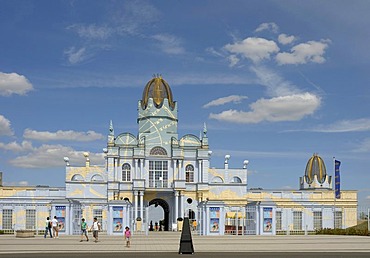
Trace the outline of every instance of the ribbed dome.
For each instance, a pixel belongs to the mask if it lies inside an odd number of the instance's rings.
[[[306,183],[310,184],[313,182],[315,174],[317,177],[317,179],[319,183],[323,183],[325,181],[326,177],[326,168],[323,159],[316,154],[312,154],[314,155],[308,160],[306,167],[305,172]]]
[[[162,106],[164,99],[168,99],[169,106],[173,109],[175,106],[175,104],[173,100],[172,92],[169,85],[168,84],[161,76],[157,76],[150,80],[146,85],[144,89],[141,104],[143,109],[146,109],[148,102],[149,98],[152,98],[153,100],[154,105],[158,108]]]

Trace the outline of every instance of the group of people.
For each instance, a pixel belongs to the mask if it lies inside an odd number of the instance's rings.
[[[45,239],[49,231],[51,239],[52,238],[59,238],[58,232],[59,230],[59,224],[56,215],[51,221],[49,217],[47,217],[46,221],[44,237]],[[98,242],[98,233],[101,229],[101,225],[95,216],[93,223],[89,230],[93,232],[94,242]],[[80,242],[83,242],[84,236],[86,239],[86,241],[89,241],[88,232],[88,226],[84,218],[82,218],[81,223],[81,238]],[[130,247],[131,232],[129,228],[129,227],[126,226],[124,234],[125,239],[126,243],[126,247]],[[52,233],[53,230],[53,235]]]
[[[51,238],[59,238],[58,231],[59,233],[59,223],[56,216],[54,216],[54,217],[51,221],[49,216],[48,218],[47,216],[45,228],[44,238],[46,238],[46,237],[49,231],[50,237]]]
[[[98,242],[98,233],[101,229],[101,225],[95,217],[92,225],[90,229],[93,233],[93,237],[95,238],[94,242]],[[86,241],[89,241],[88,234],[87,229],[88,231],[88,228],[87,223],[86,223],[84,218],[83,217],[81,224],[81,238],[80,242],[83,242],[84,236],[86,239]],[[126,247],[130,247],[130,243],[131,233],[130,228],[126,226],[124,234],[126,242]]]

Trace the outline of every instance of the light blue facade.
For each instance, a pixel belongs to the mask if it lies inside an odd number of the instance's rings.
[[[239,168],[229,168],[230,155],[225,155],[224,167],[219,169],[210,167],[211,151],[209,147],[206,124],[200,137],[190,134],[179,137],[177,131],[178,115],[177,111],[178,105],[173,99],[170,87],[161,77],[154,77],[145,87],[142,99],[138,101],[138,130],[137,135],[127,132],[115,134],[113,122],[110,122],[106,148],[104,149],[105,163],[100,166],[90,166],[89,153],[85,153],[86,164],[82,167],[71,166],[69,159],[65,157],[66,167],[65,188],[43,187],[0,187],[0,222],[0,230],[8,231],[22,229],[44,230],[46,217],[57,215],[63,223],[60,234],[79,234],[80,221],[83,216],[90,225],[95,216],[101,221],[104,232],[108,234],[122,234],[122,228],[127,225],[135,231],[146,231],[151,218],[147,208],[151,205],[160,205],[165,212],[163,230],[176,230],[178,218],[188,217],[197,221],[197,231],[203,235],[246,234],[271,235],[282,233],[314,231],[317,227],[347,227],[353,225],[356,218],[357,198],[357,191],[343,191],[341,200],[334,202],[331,178],[326,173],[323,161],[316,154],[309,160],[304,177],[300,178],[300,190],[272,191],[247,189],[248,184],[247,171],[248,161],[244,161]]]

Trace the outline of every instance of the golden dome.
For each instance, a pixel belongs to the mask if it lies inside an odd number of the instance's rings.
[[[150,80],[146,85],[144,89],[141,104],[143,109],[146,109],[148,102],[149,98],[152,98],[153,100],[154,105],[158,108],[162,106],[164,99],[168,99],[169,106],[173,109],[175,106],[175,104],[173,100],[172,92],[169,85],[168,84],[161,76],[157,76]]]
[[[314,155],[308,160],[306,167],[305,174],[306,181],[309,185],[313,182],[315,174],[317,177],[317,179],[319,183],[323,183],[325,181],[327,173],[326,172],[326,168],[323,159],[316,154],[312,154]]]

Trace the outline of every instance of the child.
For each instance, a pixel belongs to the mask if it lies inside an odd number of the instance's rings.
[[[125,235],[126,243],[126,247],[130,247],[130,242],[131,232],[128,226],[126,226],[124,234]]]
[[[80,242],[83,242],[83,237],[85,236],[88,242],[89,240],[87,233],[87,223],[86,223],[84,218],[82,218],[81,227],[81,238]]]

